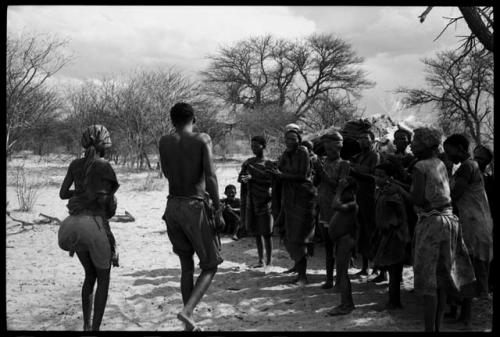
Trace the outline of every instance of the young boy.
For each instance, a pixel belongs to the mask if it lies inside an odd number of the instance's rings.
[[[351,176],[340,180],[333,203],[335,213],[332,218],[329,225],[329,234],[332,241],[336,247],[336,269],[339,276],[341,299],[341,304],[327,313],[332,316],[349,314],[355,308],[352,297],[351,286],[350,280],[348,274],[349,263],[355,246],[355,240],[358,228],[357,218],[358,206],[356,200],[356,194],[358,186],[355,180]]]
[[[240,217],[240,199],[235,197],[236,195],[236,186],[230,184],[225,187],[224,195],[225,193],[226,198],[220,200],[223,208],[222,214],[226,225],[224,232],[230,234],[235,241],[239,239],[238,233],[239,231],[241,222]]]

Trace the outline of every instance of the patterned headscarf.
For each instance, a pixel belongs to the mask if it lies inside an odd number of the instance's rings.
[[[433,128],[427,127],[422,127],[414,130],[414,134],[413,138],[419,140],[427,149],[436,148],[441,144],[442,138],[442,133],[438,130]]]
[[[108,148],[112,146],[110,135],[107,129],[103,125],[95,124],[87,127],[84,131],[82,135],[81,142],[82,146],[86,149],[93,145],[95,147],[104,148]]]

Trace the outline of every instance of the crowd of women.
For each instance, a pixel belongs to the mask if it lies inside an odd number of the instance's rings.
[[[414,291],[423,297],[426,331],[438,331],[447,305],[451,309],[447,314],[470,328],[473,297],[487,298],[492,290],[492,278],[489,272],[493,256],[492,219],[489,203],[493,176],[484,172],[494,156],[487,147],[480,145],[474,148],[472,158],[468,138],[461,134],[454,134],[443,140],[443,134],[436,129],[425,127],[413,130],[398,128],[394,134],[395,152],[379,152],[374,149],[374,133],[367,128],[357,136],[360,151],[353,155],[341,156],[344,138],[341,132],[332,130],[314,141],[302,141],[302,133],[296,124],[289,124],[284,134],[286,149],[275,162],[265,157],[266,140],[261,136],[251,138],[251,148],[255,156],[244,162],[237,181],[241,184],[241,204],[226,207],[224,215],[234,239],[238,239],[238,214],[248,235],[255,236],[259,261],[254,267],[262,267],[272,263],[272,232],[279,233],[294,265],[284,273],[297,273],[292,283],[307,284],[307,260],[311,255],[314,243],[321,240],[325,249],[325,281],[320,287],[341,293],[341,303],[329,311],[330,315],[349,314],[354,308],[348,271],[356,255],[361,258],[360,271],[356,276],[367,276],[371,264],[372,273],[378,273],[373,282],[389,280],[387,311],[402,308],[400,289],[403,265],[412,265],[414,274]],[[233,184],[226,189],[228,198],[221,201],[234,204],[236,189]],[[320,157],[313,150],[319,145],[323,150]],[[266,250],[265,263],[263,256],[264,246]]]

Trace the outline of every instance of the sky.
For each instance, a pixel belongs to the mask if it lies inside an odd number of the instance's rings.
[[[391,92],[400,87],[421,87],[425,85],[422,58],[432,57],[439,51],[459,48],[459,36],[468,35],[469,31],[462,19],[458,25],[450,26],[440,38],[435,40],[448,22],[446,18],[461,16],[457,7],[434,7],[422,24],[417,18],[427,7],[363,6],[135,6],[9,6],[7,10],[7,34],[19,35],[23,33],[48,34],[68,41],[67,52],[74,54],[74,60],[54,76],[55,83],[62,86],[108,75],[124,73],[139,68],[154,69],[172,66],[195,78],[208,64],[207,56],[216,53],[219,48],[253,36],[271,34],[276,37],[299,39],[315,33],[330,33],[350,43],[354,51],[365,60],[362,67],[368,74],[367,79],[376,82],[376,87],[364,91],[359,106],[366,108],[365,115],[387,114],[397,119],[416,118],[401,110],[398,96]]]

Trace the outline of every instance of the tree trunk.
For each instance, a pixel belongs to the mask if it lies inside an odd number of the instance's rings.
[[[482,20],[480,14],[478,14],[476,7],[459,7],[459,11],[460,10],[468,26],[472,32],[474,34],[487,50],[493,53],[494,51],[494,37],[492,33],[488,29]]]

